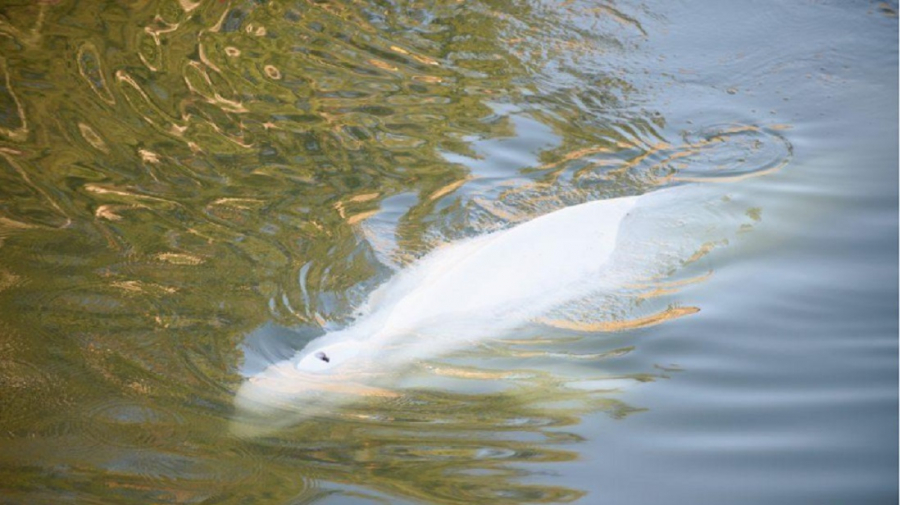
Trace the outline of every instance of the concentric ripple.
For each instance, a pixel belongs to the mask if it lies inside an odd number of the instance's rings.
[[[703,182],[729,182],[768,174],[779,170],[788,164],[792,158],[793,148],[789,141],[779,133],[778,129],[744,125],[722,125],[684,133],[685,146],[670,161],[677,171],[673,178],[680,181]]]
[[[184,420],[173,411],[165,410],[160,406],[128,399],[112,399],[85,407],[83,411],[85,427],[91,437],[100,444],[135,448],[158,449],[170,447],[178,442],[183,433]]]

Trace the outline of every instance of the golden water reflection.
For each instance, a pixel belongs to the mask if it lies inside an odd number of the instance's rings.
[[[233,439],[228,429],[246,336],[267,323],[319,331],[349,322],[354,307],[395,269],[446,241],[504,227],[566,205],[604,197],[642,193],[674,180],[721,174],[743,175],[777,166],[790,154],[775,130],[731,125],[684,139],[665,138],[665,117],[630,106],[642,91],[626,72],[610,65],[611,55],[637,54],[649,28],[643,8],[627,3],[431,2],[261,2],[146,0],[137,2],[11,1],[0,7],[0,460],[0,490],[10,500],[33,503],[300,502],[335,493],[378,493],[436,502],[556,502],[577,499],[582,493],[532,476],[519,462],[543,469],[578,458],[577,437],[565,432],[587,412],[604,411],[620,419],[635,410],[601,388],[577,388],[529,363],[505,364],[527,377],[486,380],[507,383],[511,391],[476,392],[407,388],[394,400],[364,399],[326,419],[310,420],[258,439]],[[547,129],[548,145],[533,149],[534,162],[475,174],[465,161],[487,158],[477,145],[517,137],[515,117],[526,117]],[[618,315],[643,327],[694,310],[663,298],[660,305]],[[579,360],[552,337],[544,355],[554,366]],[[580,352],[607,361],[628,353],[617,348]],[[492,350],[504,359],[535,359],[533,352]],[[639,382],[656,376],[642,369],[616,375]],[[604,377],[598,365],[579,377]]]

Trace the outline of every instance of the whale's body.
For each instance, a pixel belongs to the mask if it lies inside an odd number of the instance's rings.
[[[680,208],[672,202],[685,201],[678,188],[642,195],[590,202],[555,211],[514,227],[441,247],[404,269],[370,295],[354,324],[312,340],[291,359],[275,363],[246,380],[240,388],[235,401],[240,411],[263,415],[284,408],[301,415],[314,415],[335,404],[361,394],[391,394],[376,387],[385,371],[396,370],[417,360],[437,356],[489,338],[501,337],[555,308],[603,289],[612,289],[635,279],[636,264],[644,263],[673,264],[683,247],[671,246],[665,240],[625,238],[623,247],[622,230],[635,220],[633,214],[644,215],[643,222],[663,222],[654,216],[667,216],[670,224]]]

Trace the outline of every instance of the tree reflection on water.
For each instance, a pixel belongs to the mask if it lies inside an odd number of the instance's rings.
[[[334,493],[390,501],[393,495],[422,501],[482,503],[571,501],[582,492],[553,484],[530,470],[578,458],[577,437],[565,431],[586,413],[600,410],[620,418],[635,410],[605,392],[568,387],[564,377],[516,361],[521,376],[478,366],[478,360],[446,369],[458,379],[506,384],[505,391],[406,388],[393,398],[366,397],[338,412],[249,440],[233,438],[227,428],[246,335],[269,321],[288,328],[323,328],[346,324],[365,295],[392,272],[442,242],[514,224],[550,210],[595,198],[646,192],[679,172],[679,155],[700,145],[664,139],[664,118],[635,104],[642,91],[629,74],[609,61],[638,51],[646,30],[643,7],[617,4],[515,2],[248,2],[145,0],[137,2],[11,2],[0,8],[0,369],[3,495],[32,503],[305,502]],[[530,146],[536,162],[519,167],[486,148],[519,135],[517,117],[549,130],[547,146]],[[643,382],[658,376],[638,369],[621,377]],[[467,163],[486,158],[493,169],[475,174]],[[547,350],[578,339],[549,338]],[[629,350],[620,345],[604,357],[611,360]]]

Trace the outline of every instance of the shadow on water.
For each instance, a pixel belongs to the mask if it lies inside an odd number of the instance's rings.
[[[311,336],[349,323],[354,309],[377,284],[439,244],[518,223],[564,206],[601,198],[638,194],[678,181],[729,180],[780,168],[790,157],[790,147],[774,129],[756,125],[714,125],[670,139],[663,116],[643,108],[639,80],[611,62],[637,55],[650,26],[663,23],[641,5],[497,1],[459,3],[143,1],[133,3],[62,1],[8,2],[0,8],[0,442],[0,481],[7,499],[32,503],[305,502],[336,493],[384,502],[399,497],[436,502],[557,502],[577,499],[582,491],[553,485],[532,469],[579,458],[576,437],[565,432],[587,412],[604,411],[619,419],[636,410],[610,393],[623,385],[570,387],[573,381],[613,377],[601,369],[630,351],[626,334],[692,312],[672,294],[673,285],[657,284],[589,326],[549,326],[523,344],[497,343],[415,369],[400,393],[370,396],[327,416],[246,441],[227,434],[245,349],[281,342],[272,352],[284,358]],[[245,336],[278,328],[312,328],[306,338],[286,330],[260,344]],[[658,370],[630,370],[614,375],[642,383],[661,376]],[[417,387],[415,377],[446,378],[440,387]],[[515,140],[536,132],[543,143],[516,147]],[[708,273],[703,264],[675,283]]]

